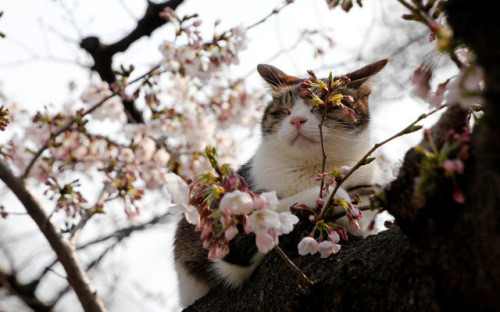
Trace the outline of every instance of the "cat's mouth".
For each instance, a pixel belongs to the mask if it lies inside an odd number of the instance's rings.
[[[307,144],[316,143],[316,141],[310,138],[299,132],[291,141],[291,145],[300,144]]]

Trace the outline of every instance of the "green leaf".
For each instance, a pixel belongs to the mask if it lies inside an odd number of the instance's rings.
[[[423,126],[421,125],[412,125],[414,126],[410,127],[406,133],[412,133],[417,131],[423,128]]]
[[[221,168],[221,172],[226,176],[230,176],[231,174],[231,169],[229,164],[223,164]]]
[[[367,165],[374,161],[376,158],[377,157],[368,157],[365,161],[364,165]]]

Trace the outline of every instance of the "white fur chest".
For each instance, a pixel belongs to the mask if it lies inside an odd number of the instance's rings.
[[[256,190],[276,191],[277,195],[282,198],[291,196],[312,187],[319,186],[319,182],[314,179],[321,171],[321,159],[317,157],[303,158],[305,157],[294,157],[280,151],[279,148],[272,149],[266,147],[258,150],[253,160],[252,167],[252,175]],[[377,178],[377,167],[374,163],[367,166],[363,166],[352,175],[343,186],[347,189],[353,186],[374,184]],[[353,165],[358,159],[345,160],[341,162],[332,162],[327,159],[326,172],[331,172],[334,167],[339,167],[343,165]]]
[[[321,171],[320,166],[309,166],[306,164],[301,165],[292,163],[291,164],[289,159],[278,159],[256,154],[252,168],[252,173],[257,191],[258,190],[275,190],[279,197],[287,197],[297,193],[305,189],[312,187],[317,183],[314,179],[314,176]]]

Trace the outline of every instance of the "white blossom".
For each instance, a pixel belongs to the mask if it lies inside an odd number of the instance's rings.
[[[170,196],[171,202],[176,204],[170,208],[172,213],[176,214],[180,213],[184,213],[186,219],[189,223],[199,225],[200,223],[200,218],[199,214],[197,210],[193,205],[189,205],[189,188],[185,181],[177,175],[172,173],[166,173],[165,176],[165,186]]]
[[[256,244],[259,251],[260,252],[265,254],[266,253],[270,251],[274,246],[278,244],[278,239],[276,234],[272,232],[270,233],[268,232],[257,232],[256,235]],[[271,233],[274,234],[275,235],[271,235]]]
[[[258,232],[266,232],[270,229],[279,229],[281,224],[280,219],[278,213],[272,210],[266,209],[262,209],[254,212],[248,216],[246,224],[245,229],[248,233],[253,232],[257,233]]]
[[[319,253],[320,253],[321,257],[321,258],[325,258],[331,255],[332,254],[337,253],[340,249],[341,246],[331,241],[323,241],[317,245]]]
[[[235,214],[237,215],[250,213],[253,208],[253,201],[251,197],[248,193],[242,192],[238,190],[228,193],[224,194],[220,202],[219,208],[226,214]]]
[[[294,225],[299,221],[298,217],[293,214],[290,212],[280,212],[279,215],[280,222],[281,224],[279,229],[282,234],[286,234],[290,233],[293,229]]]
[[[298,247],[298,251],[300,255],[305,255],[310,254],[312,255],[318,252],[319,247],[317,241],[313,238],[306,236],[299,242]]]

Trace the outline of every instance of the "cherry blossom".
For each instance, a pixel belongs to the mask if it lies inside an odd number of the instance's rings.
[[[470,109],[475,104],[482,104],[483,100],[481,94],[483,86],[484,76],[482,68],[477,65],[472,65],[466,68],[462,68],[458,76],[450,81],[448,85],[448,92],[445,96],[446,101],[449,103],[457,103],[466,109]]]
[[[200,223],[200,217],[198,212],[196,208],[189,204],[189,187],[184,180],[177,175],[172,173],[170,173],[165,175],[165,186],[170,196],[171,202],[176,204],[170,208],[173,213],[184,213],[186,219],[189,223],[199,225]]]
[[[280,222],[281,224],[279,229],[282,234],[286,234],[290,233],[293,229],[294,225],[299,221],[298,217],[294,215],[289,212],[280,212],[279,215]]]
[[[310,254],[312,255],[318,252],[319,250],[318,242],[313,238],[308,236],[306,236],[299,242],[298,246],[298,250],[299,254],[304,256],[305,255]]]
[[[238,190],[225,194],[222,198],[219,207],[225,214],[246,214],[250,213],[253,207],[253,201],[250,195],[247,193],[242,192]]]
[[[260,231],[255,233],[256,235],[256,244],[258,248],[259,252],[264,253],[264,254],[270,251],[274,246],[278,245],[278,239],[277,235],[275,231]]]
[[[259,233],[266,233],[270,229],[279,229],[281,224],[280,219],[280,215],[276,212],[272,210],[268,209],[262,209],[256,211],[250,215],[249,215],[246,223],[245,230],[248,233],[252,232]]]
[[[330,256],[332,254],[336,253],[340,250],[341,246],[340,245],[328,240],[324,241],[323,241],[317,245],[318,250],[319,254],[320,252],[321,258],[326,258]]]

